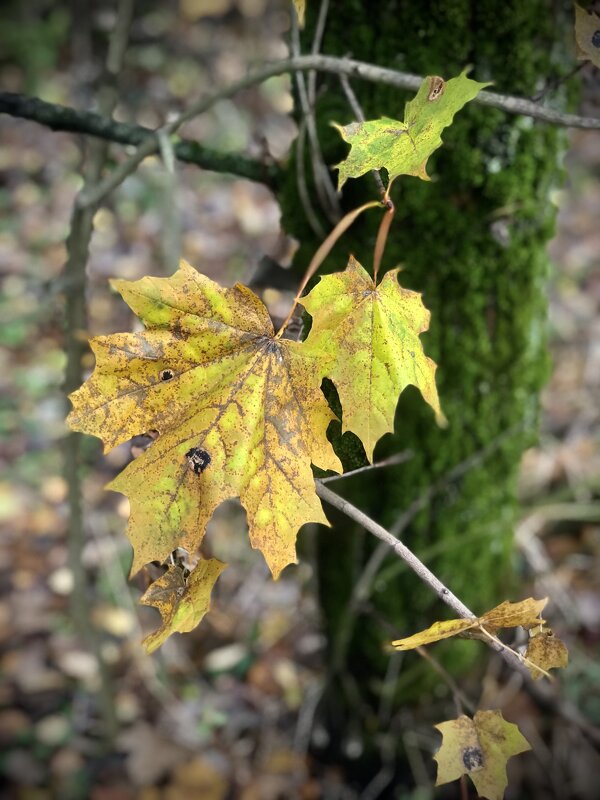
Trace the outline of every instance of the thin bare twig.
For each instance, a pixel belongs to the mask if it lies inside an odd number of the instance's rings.
[[[418,576],[439,598],[456,612],[461,618],[476,619],[476,615],[442,583],[440,579],[429,570],[407,546],[388,531],[350,503],[317,481],[316,486],[316,492],[320,498],[360,524],[363,528],[387,544]],[[498,641],[494,641],[485,636],[483,640],[487,640],[492,648],[498,652],[510,666],[529,676],[520,656]]]
[[[159,136],[159,148],[164,167],[164,171],[161,177],[163,191],[161,201],[163,210],[161,244],[162,255],[165,263],[178,264],[181,251],[181,235],[177,205],[177,187],[176,160],[173,145],[170,137],[161,132]]]
[[[320,240],[325,237],[325,232],[318,218],[311,201],[307,186],[305,168],[304,150],[306,138],[306,120],[302,118],[299,124],[298,133],[295,144],[296,156],[296,179],[299,196],[305,216],[311,228]]]
[[[523,427],[518,425],[503,433],[483,448],[457,464],[422,492],[395,522],[389,532],[398,538],[414,518],[429,502],[435,494],[485,460],[497,450],[505,440]],[[351,635],[357,610],[361,607],[370,596],[373,584],[389,551],[387,542],[381,542],[375,549],[370,556],[353,588],[344,619],[337,634],[334,649],[334,662],[341,667]],[[402,561],[394,565],[398,567],[406,567],[406,563]],[[431,547],[428,552],[430,557],[437,551]]]
[[[341,210],[335,189],[331,181],[322,153],[319,140],[313,106],[309,99],[304,76],[301,72],[295,72],[294,77],[296,82],[299,101],[303,120],[306,126],[315,188],[320,204],[330,223],[334,226],[341,216]],[[296,17],[292,15],[292,33],[291,38],[292,54],[295,58],[300,57],[300,39],[298,23]]]
[[[401,72],[350,59],[319,55],[305,55],[267,64],[245,78],[233,83],[214,94],[201,98],[163,128],[168,135],[175,133],[184,123],[205,112],[218,102],[277,75],[293,72],[316,70],[394,86],[403,89],[418,89],[422,81],[421,76]],[[600,129],[600,119],[558,112],[526,99],[498,94],[484,90],[477,95],[473,102],[501,109],[509,113],[523,115],[561,126],[596,129]],[[141,144],[136,153],[114,170],[112,174],[94,189],[83,194],[79,202],[83,205],[94,205],[126,179],[147,156],[157,152],[158,140],[156,136],[150,136]]]
[[[329,0],[322,0],[319,9],[319,13],[316,24],[311,47],[311,54],[315,55],[319,54],[326,25],[329,8]],[[311,108],[314,108],[316,100],[316,78],[317,74],[316,70],[310,70],[308,74],[307,84],[308,100]]]
[[[438,660],[428,652],[426,647],[420,646],[415,649],[421,657],[428,662],[433,669],[437,672],[447,685],[452,693],[454,699],[457,712],[459,715],[464,713],[465,708],[471,713],[475,712],[477,707],[464,693],[457,684],[453,678]]]
[[[96,115],[9,93],[0,93],[0,112],[37,121],[55,130],[75,130],[112,141],[124,141],[123,136],[144,137],[136,152],[93,188],[89,187],[77,197],[78,207],[95,206],[129,176],[146,157],[155,153],[159,148],[157,131],[149,132],[137,126],[122,125],[107,117],[100,118]],[[277,75],[293,72],[315,70],[382,83],[404,89],[418,89],[422,81],[421,77],[350,59],[318,55],[306,55],[268,64],[242,80],[233,83],[213,95],[201,98],[188,109],[161,129],[168,135],[175,133],[184,123],[208,110],[217,102]],[[473,102],[501,109],[509,113],[523,115],[561,126],[591,129],[600,129],[600,118],[586,117],[559,112],[527,99],[498,94],[483,90]],[[173,145],[178,158],[195,163],[206,164],[206,168],[239,174],[268,183],[276,178],[266,166],[244,161],[240,156],[233,159],[213,153],[204,155],[201,147],[197,143],[180,141]]]
[[[365,118],[363,110],[354,92],[346,75],[340,75],[340,82],[353,113],[359,122],[364,122]],[[373,169],[371,172],[377,186],[378,191],[382,199],[386,196],[386,189],[379,170]]]
[[[74,582],[71,598],[71,611],[77,631],[95,655],[100,673],[100,708],[107,738],[112,739],[116,733],[117,723],[109,676],[103,661],[100,645],[90,618],[90,609],[87,592],[87,582],[82,560],[84,541],[84,517],[82,495],[81,460],[81,434],[72,432],[66,436],[64,444],[64,476],[67,484],[69,513],[68,534],[69,563]],[[69,234],[66,241],[67,257],[64,270],[66,280],[65,299],[65,345],[67,360],[65,371],[64,389],[67,396],[82,384],[82,358],[85,348],[82,332],[86,329],[87,310],[85,296],[86,268],[96,206],[80,206],[76,200],[72,214]],[[133,13],[133,0],[121,0],[114,30],[111,36],[106,62],[106,79],[98,94],[98,105],[102,115],[110,117],[116,104],[117,96],[115,86],[127,44],[129,28]],[[98,183],[106,161],[108,143],[100,140],[91,143],[82,192]]]
[[[360,467],[342,474],[336,474],[320,478],[320,483],[328,483],[349,477],[372,470],[379,469],[404,463],[413,457],[413,452],[408,450],[393,455],[381,461]]]

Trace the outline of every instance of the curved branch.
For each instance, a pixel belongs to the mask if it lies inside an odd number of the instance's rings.
[[[458,614],[462,618],[472,619],[476,618],[472,611],[442,583],[404,543],[342,497],[329,489],[317,479],[316,484],[316,492],[319,497],[358,523],[367,531],[378,538],[392,549],[396,555],[400,557],[437,596]],[[501,655],[508,664],[529,678],[529,673],[517,654],[500,643],[491,642],[487,643]]]
[[[121,122],[97,113],[46,102],[40,99],[19,94],[0,92],[0,112],[14,117],[32,120],[46,126],[52,130],[84,134],[120,144],[136,146],[155,134],[153,130],[140,125]],[[181,138],[173,144],[173,150],[178,160],[196,165],[204,169],[221,173],[227,173],[262,183],[274,188],[281,174],[280,168],[274,164],[267,164],[235,154],[220,153],[191,140]]]
[[[351,59],[317,55],[306,55],[264,65],[253,73],[213,94],[201,98],[161,129],[169,136],[176,132],[184,123],[205,112],[218,102],[273,77],[291,72],[316,70],[390,85],[405,89],[418,89],[422,81],[422,77],[385,68]],[[472,102],[497,108],[513,114],[523,115],[561,126],[594,129],[600,129],[600,118],[585,117],[559,112],[523,98],[502,95],[482,90]],[[134,171],[144,158],[157,152],[159,144],[156,132],[148,135],[144,129],[144,137],[136,152],[119,166],[93,189],[79,196],[80,207],[96,205]],[[195,144],[188,141],[188,147]]]

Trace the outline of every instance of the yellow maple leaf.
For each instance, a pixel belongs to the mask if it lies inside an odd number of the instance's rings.
[[[155,607],[161,615],[162,623],[159,629],[145,637],[143,644],[147,652],[151,653],[163,644],[171,634],[177,632],[182,633],[191,631],[199,624],[209,609],[211,592],[216,581],[227,565],[215,559],[207,559],[199,562],[188,578],[184,579],[182,569],[177,565],[173,565],[158,579],[152,583],[140,600],[141,604]]]
[[[297,342],[277,339],[265,305],[247,288],[239,284],[224,289],[182,261],[179,271],[169,278],[112,282],[147,328],[145,332],[98,337],[90,342],[97,359],[94,374],[71,398],[73,409],[68,419],[72,428],[100,437],[108,449],[142,432],[155,429],[161,435],[107,487],[130,497],[131,511],[128,534],[134,549],[132,575],[150,560],[162,561],[179,545],[192,552],[201,542],[206,524],[221,501],[238,496],[247,513],[251,546],[260,549],[276,578],[287,564],[295,562],[295,542],[298,528],[309,521],[328,524],[315,490],[311,464],[341,472],[341,465],[324,435],[333,416],[320,389],[321,378],[316,359]]]
[[[434,758],[438,764],[438,773],[436,782],[438,786],[458,779],[461,775],[466,774],[471,778],[479,796],[492,800],[501,800],[507,785],[506,764],[508,758],[531,749],[531,747],[516,725],[504,720],[499,710],[477,711],[473,719],[463,715],[456,719],[444,722],[434,726],[442,733],[443,739],[442,744]]]
[[[351,256],[346,271],[324,276],[312,291],[300,301],[312,317],[312,327],[304,345],[320,354],[322,374],[332,379],[338,391],[343,410],[343,430],[351,430],[361,439],[370,460],[376,443],[382,435],[394,430],[394,415],[399,395],[409,383],[419,388],[425,400],[434,409],[438,423],[445,424],[445,419],[441,410],[435,380],[436,364],[424,354],[419,335],[429,327],[430,312],[424,307],[419,293],[402,288],[397,281],[398,268],[388,272],[377,286],[367,271]]]

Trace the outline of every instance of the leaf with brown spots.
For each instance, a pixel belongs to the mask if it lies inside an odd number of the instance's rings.
[[[547,672],[551,669],[556,668],[566,668],[568,665],[569,656],[567,648],[561,640],[553,634],[552,630],[540,626],[540,630],[530,638],[525,655],[531,665],[527,665],[534,680],[541,678],[544,673],[537,669],[536,666]]]
[[[158,579],[152,583],[140,600],[141,604],[152,606],[160,612],[162,619],[161,628],[145,637],[143,644],[147,652],[151,653],[163,644],[172,633],[182,633],[191,631],[199,624],[209,609],[211,593],[218,578],[227,565],[215,559],[201,560],[186,580],[179,565],[173,565]]]
[[[149,561],[162,561],[179,545],[192,552],[201,543],[207,523],[219,503],[238,495],[246,511],[251,544],[262,551],[275,577],[294,560],[297,530],[307,521],[328,524],[315,491],[311,462],[324,469],[341,470],[341,466],[326,437],[326,429],[334,417],[320,389],[321,378],[317,358],[300,343],[276,338],[266,307],[249,289],[239,284],[224,289],[182,261],[179,271],[167,279],[147,277],[137,281],[114,280],[113,285],[146,326],[143,332],[99,337],[90,342],[97,359],[94,374],[71,398],[74,407],[69,417],[70,427],[102,438],[106,450],[147,430],[157,430],[160,436],[107,487],[129,496],[131,511],[128,534],[134,549],[133,574]]]
[[[442,744],[434,758],[438,764],[437,786],[456,780],[464,774],[468,775],[473,782],[479,796],[492,800],[502,800],[507,783],[506,764],[509,758],[531,749],[530,745],[520,732],[517,726],[504,720],[499,710],[477,711],[473,719],[463,715],[456,719],[444,722],[434,726],[442,733],[443,739]]]
[[[346,159],[336,166],[339,171],[338,182],[340,190],[348,178],[357,178],[371,170],[385,168],[388,174],[389,186],[398,175],[411,175],[426,181],[430,180],[426,170],[427,162],[432,153],[442,145],[441,135],[444,129],[452,124],[455,114],[489,84],[468,79],[466,71],[446,82],[438,76],[427,76],[423,81],[416,95],[405,106],[404,121],[384,117],[379,119],[352,123],[343,127],[335,125],[344,140],[352,146]]]
[[[600,14],[595,10],[591,8],[586,10],[575,2],[575,13],[576,15],[575,24],[576,55],[578,60],[590,60],[596,67],[600,68]]]
[[[343,409],[343,429],[352,431],[361,439],[370,460],[376,443],[383,434],[393,431],[395,410],[400,394],[409,383],[418,388],[426,401],[434,410],[439,423],[444,425],[445,419],[440,407],[435,380],[436,365],[424,352],[419,336],[428,329],[430,313],[424,306],[419,293],[402,288],[397,281],[398,269],[388,271],[379,286],[352,256],[345,271],[324,276],[312,291],[300,301],[312,317],[312,327],[305,344],[321,357],[321,374],[330,378],[335,383]]]

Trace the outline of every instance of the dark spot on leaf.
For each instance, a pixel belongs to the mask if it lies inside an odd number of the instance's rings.
[[[193,470],[196,475],[200,474],[208,467],[211,462],[211,458],[208,452],[198,447],[193,447],[186,453],[186,457],[188,460],[189,467]]]
[[[161,381],[166,381],[170,380],[174,377],[174,373],[173,371],[169,369],[165,369],[160,372],[159,376]]]
[[[476,747],[466,747],[463,753],[463,761],[465,768],[469,771],[473,771],[482,768],[484,765],[484,757],[482,751]]]
[[[151,430],[143,434],[133,437],[130,443],[132,457],[136,458],[143,454],[158,437],[158,431],[154,430]]]
[[[591,40],[591,44],[596,48],[600,48],[600,30],[596,30],[593,34]]]
[[[428,97],[428,101],[435,101],[439,99],[444,92],[445,88],[445,81],[441,77],[437,76],[432,76],[430,80]]]

